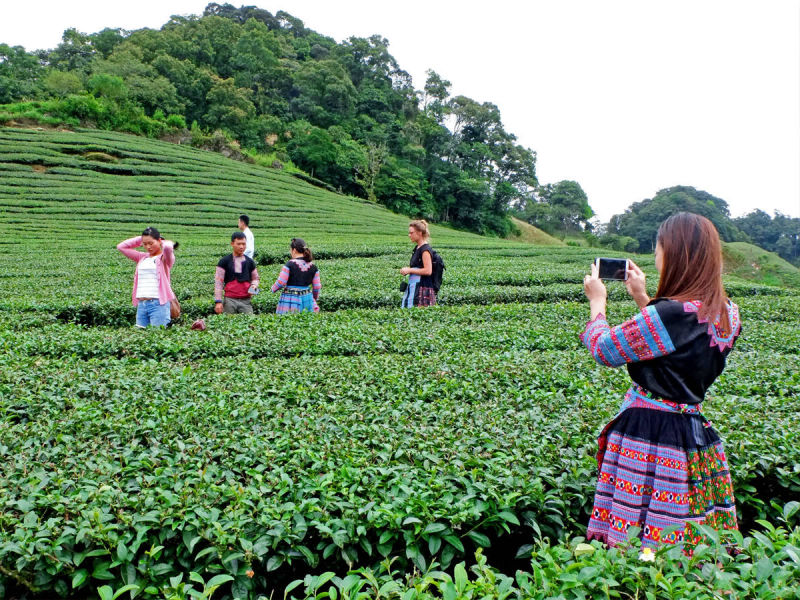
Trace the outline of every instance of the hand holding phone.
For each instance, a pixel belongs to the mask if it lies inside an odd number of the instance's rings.
[[[592,318],[605,311],[606,300],[607,296],[607,290],[603,282],[599,277],[599,265],[595,262],[591,264],[591,270],[590,274],[586,275],[583,282],[585,295],[590,302]]]
[[[650,299],[646,292],[646,277],[643,271],[633,261],[629,261],[628,270],[628,277],[625,283],[628,293],[635,301],[640,309],[648,304]]]

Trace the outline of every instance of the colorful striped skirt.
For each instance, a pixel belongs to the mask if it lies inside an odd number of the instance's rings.
[[[402,308],[410,308],[418,306],[432,306],[436,304],[436,291],[431,287],[424,287],[419,285],[421,277],[413,274],[409,276],[408,286],[403,295]]]
[[[597,457],[599,476],[587,536],[614,547],[627,541],[629,527],[639,527],[643,547],[656,547],[659,543],[682,544],[687,554],[703,539],[688,523],[704,524],[718,530],[738,529],[730,471],[720,437],[701,413],[701,405],[686,405],[650,397],[646,390],[635,384],[627,393],[620,413],[601,431]]]
[[[319,313],[319,308],[313,296],[310,285],[306,287],[288,286],[282,291],[276,310],[276,314],[281,314],[301,312],[310,312]]]

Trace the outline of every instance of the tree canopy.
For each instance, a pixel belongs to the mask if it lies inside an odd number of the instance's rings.
[[[622,214],[615,215],[610,219],[606,233],[633,238],[638,244],[638,252],[654,252],[657,232],[660,225],[666,218],[679,212],[691,212],[705,216],[713,223],[724,241],[747,241],[746,237],[731,220],[727,202],[708,193],[689,186],[677,186],[660,190],[652,199],[646,199],[633,204]]]
[[[593,227],[589,220],[595,215],[589,204],[587,195],[577,181],[564,180],[553,184],[539,185],[536,195],[523,204],[517,213],[522,219],[552,235],[562,237],[571,233],[591,232]]]
[[[570,180],[540,186],[536,171],[536,152],[521,145],[504,127],[499,108],[491,102],[451,95],[451,82],[431,69],[419,90],[389,51],[389,41],[380,36],[352,37],[340,43],[306,27],[301,20],[283,11],[273,14],[259,7],[212,3],[199,16],[174,16],[160,29],[123,30],[107,28],[90,35],[68,28],[55,49],[34,52],[0,43],[0,105],[29,100],[57,101],[59,116],[100,127],[156,136],[170,127],[191,126],[192,135],[220,130],[246,148],[289,161],[337,190],[382,203],[393,210],[435,222],[445,222],[480,233],[504,235],[510,232],[509,210],[530,223],[558,236],[592,233],[594,213],[580,184]],[[795,263],[800,263],[800,219],[757,212],[732,220],[726,201],[686,185],[668,188],[612,217],[598,242],[628,251],[652,252],[658,227],[666,217],[683,210],[705,215],[715,224],[724,241],[749,240]]]
[[[744,216],[734,219],[733,223],[744,233],[748,236],[753,243],[765,249],[776,253],[786,260],[800,267],[800,218],[793,218],[777,212],[773,218],[759,208]]]
[[[394,210],[484,233],[507,234],[511,227],[507,214],[509,207],[527,202],[537,187],[535,152],[516,143],[516,137],[505,130],[498,106],[463,96],[450,97],[450,82],[431,70],[421,90],[415,90],[410,77],[389,52],[389,41],[380,36],[352,37],[341,43],[307,28],[301,20],[282,11],[274,15],[257,7],[210,3],[201,16],[175,16],[159,30],[106,29],[90,35],[68,28],[56,49],[34,53],[0,44],[0,104],[33,99],[61,98],[81,112],[73,116],[88,121],[92,113],[112,114],[115,107],[127,115],[175,115],[205,131],[223,130],[245,147],[290,161],[341,191],[381,202]],[[118,127],[120,118],[97,121],[97,126]]]

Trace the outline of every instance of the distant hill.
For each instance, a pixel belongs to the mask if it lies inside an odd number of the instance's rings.
[[[519,232],[518,234],[513,232],[506,237],[506,239],[538,245],[553,246],[565,246],[566,244],[560,240],[546,233],[540,229],[512,216],[512,222]]]
[[[774,253],[745,242],[731,242],[723,244],[724,272],[728,275],[733,275],[753,282],[771,285],[786,286],[800,288],[800,270]]]
[[[196,238],[204,242],[215,229],[225,250],[225,239],[235,227],[238,213],[248,213],[259,237],[258,249],[262,261],[269,262],[285,254],[289,236],[302,234],[322,252],[335,256],[354,253],[377,255],[387,248],[406,250],[410,245],[406,233],[410,218],[363,199],[330,192],[282,170],[234,161],[217,153],[127,134],[91,129],[77,129],[73,131],[0,127],[0,203],[4,207],[0,222],[52,245],[61,241],[62,234],[68,242],[82,229],[111,241],[137,232],[145,225],[155,225],[175,239]],[[480,245],[493,242],[491,238],[434,225],[430,228],[435,244]]]
[[[389,52],[389,41],[378,34],[365,38],[350,36],[342,42],[307,28],[301,20],[283,11],[273,14],[257,7],[211,2],[199,16],[176,16],[159,29],[106,29],[89,35],[68,28],[59,47],[34,53],[0,43],[0,124],[28,119],[49,125],[88,126],[161,138],[165,135],[183,135],[189,127],[193,144],[203,138],[227,138],[241,148],[296,167],[345,194],[365,198],[403,214],[426,214],[432,222],[450,223],[464,230],[503,236],[511,230],[506,206],[524,201],[537,184],[535,151],[516,144],[516,136],[504,128],[498,105],[450,93],[451,83],[429,69],[426,80],[414,83]],[[446,125],[452,120],[460,125],[452,131]]]
[[[410,218],[370,201],[329,191],[283,170],[233,160],[218,153],[117,132],[78,128],[74,131],[0,127],[0,227],[12,233],[0,241],[0,313],[12,306],[38,310],[88,324],[126,324],[131,321],[130,266],[114,248],[119,241],[139,234],[147,226],[156,226],[165,237],[181,242],[173,286],[182,301],[185,314],[206,315],[213,290],[213,269],[218,259],[230,251],[230,237],[241,213],[249,214],[256,239],[256,258],[266,280],[287,257],[290,238],[303,237],[324,266],[323,310],[399,305],[400,268],[408,264],[412,245],[407,235]],[[432,225],[432,243],[445,259],[448,268],[440,298],[443,303],[484,303],[539,300],[560,295],[566,283],[578,277],[588,258],[573,248],[559,248],[561,263],[551,264],[554,249]],[[260,311],[274,311],[275,296],[264,293],[255,304]],[[529,264],[523,272],[507,256],[523,257]],[[37,268],[32,271],[28,262],[31,247],[36,247]],[[89,297],[85,289],[89,279],[97,286]],[[565,275],[565,261],[573,265]],[[479,256],[482,268],[473,268]]]

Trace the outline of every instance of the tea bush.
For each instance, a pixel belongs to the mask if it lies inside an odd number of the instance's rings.
[[[704,408],[726,442],[745,539],[735,540],[743,552],[731,558],[716,545],[688,560],[666,549],[651,564],[638,561],[637,549],[605,551],[581,544],[593,491],[597,432],[615,413],[628,382],[626,373],[597,367],[577,340],[588,316],[580,281],[596,251],[587,248],[535,247],[434,227],[432,240],[447,262],[440,307],[401,312],[398,271],[410,258],[406,217],[305,184],[288,174],[189,148],[102,131],[33,131],[5,128],[0,135],[0,344],[0,597],[257,598],[272,593],[308,597],[720,597],[784,597],[797,579],[796,501],[800,492],[800,454],[795,440],[800,422],[800,314],[796,291],[727,278],[725,287],[741,308],[745,331]],[[291,237],[304,236],[317,255],[323,282],[320,315],[275,316],[276,297],[265,291],[253,300],[257,314],[249,319],[212,315],[213,272],[242,211],[251,216],[264,288],[277,275]],[[130,295],[133,266],[114,247],[149,224],[181,243],[171,281],[185,311],[182,320],[167,330],[135,331]],[[620,284],[610,284],[609,319],[621,322],[636,310]],[[639,256],[636,260],[655,282],[653,257]],[[117,163],[93,162],[88,153],[112,155]],[[192,331],[186,323],[204,317],[208,330]],[[471,577],[462,563],[476,556]]]

